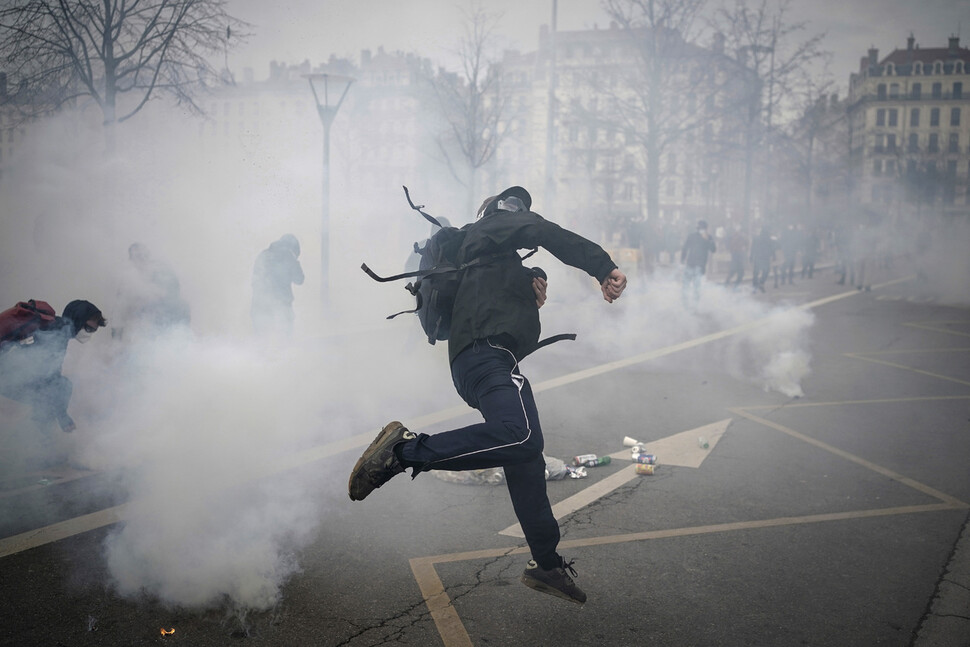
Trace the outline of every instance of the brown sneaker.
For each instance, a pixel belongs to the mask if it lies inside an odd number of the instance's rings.
[[[407,429],[398,420],[387,424],[358,460],[351,473],[348,489],[351,500],[360,501],[367,497],[373,490],[380,487],[394,476],[404,472],[404,468],[397,459],[392,448],[402,442],[416,438],[415,434]]]
[[[547,570],[540,567],[534,560],[530,560],[520,580],[527,586],[541,592],[553,595],[578,604],[584,604],[587,598],[586,594],[576,586],[569,573],[576,577],[576,572],[572,567],[573,561],[567,562],[560,557],[561,566]]]

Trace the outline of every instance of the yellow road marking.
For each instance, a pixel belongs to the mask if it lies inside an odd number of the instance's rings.
[[[784,409],[810,407],[825,407],[847,405],[883,404],[894,403],[908,403],[925,401],[970,400],[970,395],[948,395],[946,396],[922,396],[857,400],[814,402],[806,402],[763,405],[749,405],[742,408],[747,411]]]
[[[565,549],[578,548],[729,532],[773,528],[787,526],[951,510],[960,508],[948,503],[929,504],[790,517],[641,532],[562,541],[560,547]],[[524,554],[529,552],[528,547],[487,549],[409,559],[412,570],[434,620],[440,636],[445,647],[471,647],[472,642],[435,569],[435,564],[483,559],[492,559],[508,555]]]
[[[0,558],[4,557],[115,523],[123,519],[127,503],[81,516],[9,537],[0,539]]]
[[[820,514],[642,532],[562,541],[558,546],[568,549],[659,539],[796,525],[970,508],[967,503],[922,483],[784,426],[750,413],[747,409],[778,409],[777,405],[729,408],[730,412],[791,436],[898,482],[938,500],[938,503]],[[491,558],[529,553],[528,545],[512,548],[497,548],[409,559],[416,581],[425,598],[445,647],[470,647],[470,639],[434,567],[435,564]],[[939,396],[825,403],[829,406],[844,404],[865,404],[909,401],[923,401],[957,399],[970,399],[970,396]],[[608,478],[630,480],[627,470],[632,470],[632,465]],[[792,406],[819,406],[820,403],[806,403]]]
[[[942,375],[935,373],[896,363],[865,356],[857,353],[845,353],[844,355],[848,357],[910,371],[927,376],[945,380],[968,386],[970,386],[970,381],[967,381]]]
[[[948,504],[949,506],[958,508],[970,506],[962,501],[919,482],[899,474],[879,465],[782,425],[750,413],[743,408],[729,408],[731,412],[786,434],[838,456],[901,483]]]
[[[887,355],[904,354],[939,353],[970,352],[970,348],[958,347],[960,348],[939,348],[917,349],[904,349],[873,351],[867,351],[854,353],[854,355],[859,356]]]
[[[953,320],[949,321],[940,321],[914,322],[904,323],[903,325],[911,327],[961,336],[970,337],[970,333],[963,332],[937,327],[937,326],[945,324],[970,324],[970,321],[962,320]]]

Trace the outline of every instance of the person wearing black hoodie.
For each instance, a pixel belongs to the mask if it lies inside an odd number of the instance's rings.
[[[257,256],[252,277],[252,294],[251,315],[254,331],[259,335],[268,335],[284,339],[293,333],[294,321],[293,303],[294,299],[292,285],[303,285],[305,278],[299,261],[300,245],[297,238],[291,234],[285,234]]]
[[[0,353],[0,395],[28,405],[32,408],[32,419],[39,429],[46,430],[54,420],[64,432],[72,432],[77,427],[67,411],[73,390],[73,383],[61,373],[69,341],[74,339],[81,343],[88,341],[93,333],[107,324],[101,312],[94,304],[84,300],[73,300],[65,307],[61,316],[42,329],[35,330],[32,335],[15,343],[5,345]]]
[[[459,265],[480,257],[490,260],[465,269],[455,299],[449,338],[449,356],[454,386],[468,405],[480,411],[485,422],[433,435],[413,433],[397,420],[386,425],[352,470],[349,485],[350,499],[359,501],[410,466],[413,477],[426,470],[471,470],[503,466],[513,507],[533,556],[520,580],[529,587],[582,605],[587,598],[570,577],[576,570],[557,553],[560,531],[547,497],[542,433],[533,393],[527,379],[519,371],[519,360],[540,347],[539,305],[533,287],[534,272],[524,266],[517,250],[543,247],[563,263],[583,270],[598,281],[604,299],[610,304],[621,296],[628,279],[600,246],[531,212],[531,197],[524,188],[515,186],[485,200],[475,222],[461,228],[465,233],[457,258]]]

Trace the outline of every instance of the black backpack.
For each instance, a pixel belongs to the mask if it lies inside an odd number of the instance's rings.
[[[454,301],[464,272],[469,267],[484,264],[509,255],[502,254],[476,258],[462,264],[458,264],[458,254],[465,237],[465,230],[453,227],[443,227],[439,221],[423,211],[423,205],[415,206],[405,185],[404,190],[410,206],[430,222],[440,228],[424,245],[414,244],[414,252],[420,256],[419,270],[386,277],[377,276],[364,262],[360,268],[376,281],[385,282],[408,278],[415,278],[415,282],[409,282],[405,287],[416,299],[416,308],[389,315],[386,319],[392,319],[401,314],[416,313],[431,345],[449,338]]]

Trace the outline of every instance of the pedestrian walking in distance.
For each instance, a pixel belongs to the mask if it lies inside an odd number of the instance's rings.
[[[540,324],[532,271],[525,267],[516,250],[542,247],[565,264],[581,269],[597,279],[604,299],[610,304],[621,296],[628,279],[600,246],[531,212],[531,195],[518,185],[484,200],[476,221],[461,228],[466,232],[458,253],[458,263],[484,259],[464,270],[455,299],[448,342],[453,382],[460,396],[483,415],[484,422],[432,435],[414,433],[397,421],[388,423],[362,455],[350,474],[349,493],[351,500],[361,500],[409,467],[413,478],[427,470],[471,470],[503,466],[513,507],[533,556],[520,580],[530,588],[581,604],[587,596],[574,582],[573,561],[567,561],[556,551],[561,534],[547,497],[542,431],[530,383],[519,370],[519,361],[539,347]]]
[[[682,296],[685,307],[690,307],[699,301],[701,282],[705,273],[709,255],[716,251],[716,245],[708,230],[707,221],[699,220],[695,231],[688,235],[681,252],[681,261],[684,265]]]

